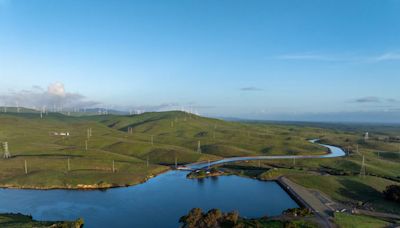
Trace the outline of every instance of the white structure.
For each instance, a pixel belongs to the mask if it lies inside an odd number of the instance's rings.
[[[361,167],[360,174],[361,177],[365,177],[366,173],[365,166],[365,158],[363,155],[362,159],[362,163]]]
[[[198,141],[198,146],[197,151],[198,153],[202,153],[201,148],[201,143],[202,142]]]
[[[11,156],[10,151],[9,153],[8,142],[3,142],[3,146],[4,154],[3,158],[6,159],[10,158]]]
[[[367,131],[364,136],[364,140],[367,141],[369,138],[369,133]]]
[[[70,133],[68,132],[52,132],[52,135],[57,136],[70,136]]]

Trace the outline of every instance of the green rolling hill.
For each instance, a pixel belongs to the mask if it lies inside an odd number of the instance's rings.
[[[318,137],[322,129],[269,124],[229,122],[216,119],[202,117],[180,111],[146,113],[132,116],[110,115],[99,116],[75,115],[68,116],[60,113],[49,113],[40,118],[40,114],[31,110],[21,109],[19,113],[14,112],[0,113],[0,142],[7,141],[13,158],[7,159],[0,159],[0,185],[5,187],[50,188],[107,187],[136,184],[153,175],[167,170],[176,160],[180,164],[219,159],[223,157],[263,155],[294,154],[315,154],[326,153],[325,149],[309,143],[305,139]],[[88,128],[92,130],[92,136],[88,138],[87,133]],[[199,140],[201,144],[201,154],[197,150]],[[69,136],[54,135],[68,132]],[[28,175],[25,172],[25,160],[27,164]],[[114,161],[114,173],[112,166]]]

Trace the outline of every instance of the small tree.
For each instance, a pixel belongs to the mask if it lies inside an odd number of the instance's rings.
[[[197,227],[197,223],[201,220],[203,216],[203,212],[202,211],[200,208],[193,208],[189,213],[189,214],[180,218],[179,222],[183,223],[185,225],[182,227],[193,228]]]

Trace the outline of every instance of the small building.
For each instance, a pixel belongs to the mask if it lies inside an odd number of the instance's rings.
[[[68,132],[52,132],[51,134],[54,136],[70,136],[70,133]]]

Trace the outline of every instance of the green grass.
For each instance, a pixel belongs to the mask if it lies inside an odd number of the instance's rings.
[[[394,136],[398,134],[400,128],[393,127],[302,124],[286,124],[254,122],[241,123],[201,117],[183,112],[156,112],[130,116],[120,116],[116,115],[96,116],[82,115],[68,116],[58,113],[50,113],[41,120],[39,114],[32,110],[22,110],[21,113],[0,113],[0,141],[8,141],[11,154],[15,157],[8,159],[0,159],[0,186],[47,187],[76,187],[80,185],[120,186],[138,183],[145,180],[151,176],[166,170],[177,161],[180,164],[219,159],[224,157],[264,155],[285,155],[322,154],[328,152],[325,148],[308,142],[307,139],[322,138],[322,142],[349,148],[352,154],[345,158],[296,160],[296,170],[292,169],[294,161],[288,160],[264,161],[263,166],[279,168],[263,174],[264,171],[244,170],[245,174],[265,179],[270,179],[297,172],[324,172],[336,175],[357,175],[361,168],[362,154],[366,159],[367,174],[400,182],[400,165],[397,153],[400,143],[396,142],[383,142],[377,138],[383,135]],[[50,132],[68,132],[72,135],[68,137],[53,136]],[[366,143],[362,139],[363,132],[369,130],[371,137]],[[87,139],[86,132],[88,128],[92,128],[93,136]],[[28,163],[28,175],[24,173],[24,160]],[[202,153],[197,152],[198,141],[200,141]],[[116,172],[112,173],[112,161],[114,161]],[[68,158],[70,159],[70,170],[66,169]],[[85,150],[85,139],[88,140],[88,151]],[[257,161],[247,163],[257,167]],[[386,151],[378,156],[376,151]],[[132,128],[132,134],[128,133],[128,128]],[[359,153],[355,152],[358,143]],[[151,165],[146,167],[147,159]]]
[[[367,228],[381,228],[386,227],[391,224],[385,221],[370,217],[366,216],[358,215],[352,215],[345,213],[335,213],[334,216],[334,222],[341,228],[360,228],[358,227]]]
[[[105,116],[97,116],[81,115],[68,116],[58,113],[50,113],[40,120],[40,114],[32,110],[21,110],[21,113],[0,113],[0,141],[7,141],[13,158],[9,159],[0,159],[0,186],[18,187],[57,188],[74,188],[80,185],[124,186],[141,182],[153,175],[167,170],[169,165],[173,165],[176,159],[179,164],[219,159],[223,157],[284,154],[316,154],[327,153],[324,148],[310,143],[305,139],[313,137],[312,128],[289,127],[272,124],[258,124],[231,122],[202,117],[182,112],[145,113],[140,115],[126,116],[109,115]],[[51,132],[70,132],[70,137],[54,136]],[[87,139],[87,128],[92,128],[93,136]],[[24,165],[26,159],[28,166],[28,174],[25,174]],[[200,141],[202,153],[197,152],[198,141]],[[112,161],[114,161],[116,172],[112,173]],[[70,170],[66,169],[68,158],[70,159]],[[84,149],[86,139],[88,144],[88,150]],[[132,134],[128,133],[128,128],[132,128]],[[147,159],[151,165],[146,167]]]
[[[335,200],[342,202],[350,202],[356,205],[361,203],[365,204],[366,203],[372,205],[377,210],[392,213],[399,213],[400,206],[396,203],[388,201],[383,197],[382,192],[387,185],[395,184],[395,182],[376,177],[372,177],[368,176],[364,178],[356,176],[331,176],[309,175],[288,175],[289,178],[299,184],[308,188],[320,190],[330,196]]]

